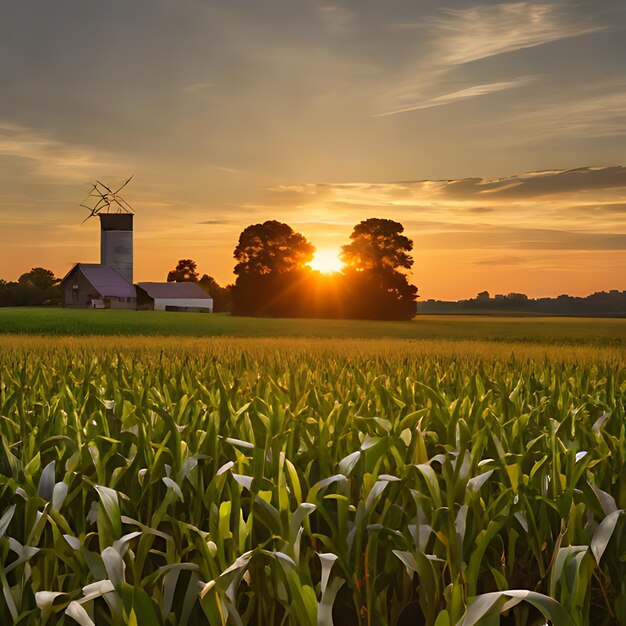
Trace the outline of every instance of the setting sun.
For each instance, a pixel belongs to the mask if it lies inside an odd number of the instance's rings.
[[[312,269],[325,274],[329,274],[339,272],[343,269],[344,264],[339,257],[339,253],[337,250],[329,249],[323,249],[315,252],[314,256],[309,265]]]

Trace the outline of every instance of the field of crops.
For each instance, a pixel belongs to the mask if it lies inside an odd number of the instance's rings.
[[[626,420],[626,373],[622,346],[524,346],[506,343],[380,340],[113,338],[46,338],[0,337],[0,624],[259,625],[338,626],[516,624],[596,625],[626,624]]]
[[[420,340],[429,339],[478,340],[532,344],[561,344],[606,346],[626,348],[626,318],[584,318],[544,317],[421,315],[410,321],[397,322],[383,321],[306,319],[280,319],[237,317],[226,314],[183,313],[154,311],[90,310],[39,307],[23,308],[0,308],[0,335],[13,334],[79,336],[107,335],[144,336],[170,336],[275,337],[378,338]]]

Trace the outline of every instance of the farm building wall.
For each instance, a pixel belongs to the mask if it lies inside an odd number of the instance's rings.
[[[175,307],[175,310],[198,310],[212,312],[213,308],[213,299],[201,298],[196,299],[166,298],[154,300],[154,309],[163,311],[170,307]]]
[[[97,291],[86,278],[82,272],[75,268],[62,284],[62,299],[64,307],[85,308],[90,307],[92,298],[100,297]]]

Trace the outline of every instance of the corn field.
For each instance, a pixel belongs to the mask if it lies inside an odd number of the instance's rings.
[[[92,339],[4,339],[0,341],[0,620],[1,624],[280,625],[436,626],[512,624],[598,625],[626,624],[626,420],[626,375],[618,348],[533,348],[473,343],[367,341]]]

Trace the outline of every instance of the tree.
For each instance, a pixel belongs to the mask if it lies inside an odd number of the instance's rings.
[[[388,219],[370,218],[356,225],[350,237],[351,243],[342,247],[341,258],[346,265],[354,267],[360,271],[369,270],[381,271],[385,270],[410,269],[413,263],[413,259],[408,253],[412,250],[413,242],[407,237],[403,235],[404,227],[400,223]]]
[[[221,287],[213,277],[204,274],[197,283],[210,295],[213,300],[213,312],[227,312],[232,310],[232,285],[228,285],[225,287]]]
[[[352,242],[342,247],[342,259],[346,265],[344,276],[344,295],[346,299],[348,316],[358,318],[391,319],[411,319],[416,313],[417,288],[409,283],[404,270],[410,270],[414,261],[410,254],[414,243],[403,234],[404,228],[401,223],[386,219],[371,218],[361,222],[355,226],[350,238]]]
[[[16,282],[3,283],[0,296],[0,306],[27,306],[52,305],[60,303],[60,282],[50,270],[40,267],[36,267],[20,276]]]
[[[279,316],[300,316],[306,311],[305,300],[309,291],[311,270],[305,265],[313,259],[314,248],[302,234],[296,232],[288,225],[274,220],[249,226],[241,233],[238,244],[234,251],[234,257],[237,261],[234,271],[237,277],[232,293],[233,297],[233,312],[237,314]]]
[[[52,271],[41,267],[35,267],[29,272],[22,274],[18,279],[18,284],[34,287],[40,290],[45,290],[54,287],[59,282]]]
[[[233,272],[239,276],[246,274],[264,275],[285,273],[303,267],[312,260],[315,248],[300,233],[294,232],[289,225],[273,220],[249,226],[241,233],[238,244],[234,252],[234,257],[238,262]]]
[[[175,269],[169,272],[167,278],[167,282],[197,282],[199,274],[197,271],[197,263],[191,259],[180,259]]]

